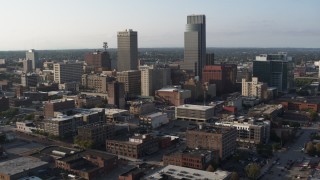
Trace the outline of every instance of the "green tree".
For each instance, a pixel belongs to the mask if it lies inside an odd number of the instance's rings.
[[[248,164],[245,168],[246,173],[248,177],[249,178],[254,180],[257,179],[258,175],[259,176],[261,168],[260,167],[257,163],[250,163],[252,164]]]
[[[315,151],[315,148],[312,142],[308,142],[306,146],[306,151],[309,155],[313,155]]]
[[[239,180],[239,176],[237,172],[232,172],[231,175],[230,180]]]

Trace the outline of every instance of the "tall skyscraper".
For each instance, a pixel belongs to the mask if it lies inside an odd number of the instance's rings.
[[[26,60],[32,60],[32,69],[34,70],[39,67],[39,62],[38,51],[37,53],[34,49],[30,49],[30,50],[26,52]]]
[[[132,30],[133,29],[128,29],[130,30],[121,31],[117,33],[118,45],[118,49],[117,66],[117,70],[120,71],[137,70],[138,68],[138,39],[137,32]]]
[[[24,73],[28,73],[33,71],[33,63],[32,65],[33,61],[31,60],[27,59],[23,61],[23,69]]]
[[[214,53],[207,53],[206,56],[206,61],[205,65],[214,65]]]
[[[54,81],[60,84],[68,82],[81,82],[81,78],[83,73],[83,64],[81,63],[55,63],[54,66]]]
[[[186,32],[184,34],[184,61],[181,67],[181,68],[190,72],[194,72],[194,76],[199,76],[200,79],[202,75],[202,70],[205,64],[206,58],[206,20],[205,15],[188,15],[187,18]]]
[[[253,76],[258,78],[261,82],[267,83],[269,87],[277,87],[278,91],[282,92],[287,90],[292,86],[293,82],[293,70],[292,58],[287,56],[287,53],[283,53],[273,54],[262,54],[258,56],[256,56],[256,60],[254,61],[253,62]]]

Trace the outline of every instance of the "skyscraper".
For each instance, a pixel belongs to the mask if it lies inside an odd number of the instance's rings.
[[[34,49],[30,49],[30,50],[26,52],[26,60],[32,60],[32,69],[34,70],[39,67],[39,63],[38,52],[37,53]]]
[[[118,45],[118,51],[117,66],[117,70],[120,71],[137,70],[138,68],[138,43],[137,32],[132,30],[133,29],[128,29],[130,30],[121,31],[117,33]]]
[[[201,78],[202,74],[202,70],[206,60],[206,20],[205,15],[188,15],[187,18],[186,32],[184,34],[184,61],[182,65],[181,68],[190,72],[194,72],[194,76],[198,76]]]

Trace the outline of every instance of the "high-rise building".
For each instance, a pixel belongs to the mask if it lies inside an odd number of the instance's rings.
[[[138,40],[137,31],[134,31],[131,29],[128,30],[117,32],[118,48],[117,66],[117,70],[120,71],[137,70],[138,68]]]
[[[30,50],[26,52],[26,60],[31,60],[32,62],[32,69],[35,70],[37,68],[39,68],[39,62],[38,51],[37,53],[34,49],[30,49]]]
[[[24,73],[28,73],[33,71],[33,64],[32,66],[33,61],[31,60],[27,59],[23,61],[23,71]]]
[[[158,67],[151,65],[153,66],[143,65],[145,66],[140,66],[139,68],[141,72],[141,95],[144,96],[153,96],[156,90],[160,89],[166,86],[171,84],[171,70],[168,68],[162,68]]]
[[[133,97],[140,96],[141,94],[141,71],[137,70],[129,70],[131,71],[127,71],[117,72],[117,80],[120,82],[124,83],[125,93],[127,96],[128,97]]]
[[[98,50],[94,52],[86,54],[84,58],[87,65],[93,67],[95,72],[99,72],[111,70],[111,59],[109,53],[106,51],[102,51],[102,52]]]
[[[267,83],[269,87],[276,87],[281,92],[286,91],[292,86],[293,82],[293,69],[292,58],[287,56],[287,53],[280,52],[282,53],[274,54],[262,54],[258,56],[256,56],[256,60],[254,61],[253,62],[253,76],[258,78],[261,82]]]
[[[114,105],[118,108],[123,109],[125,108],[125,94],[124,83],[123,83],[116,81],[112,81],[114,82],[109,82],[107,86],[108,90],[108,104],[110,104]]]
[[[83,64],[81,63],[55,63],[54,66],[54,81],[60,84],[67,82],[81,82],[81,77],[83,73]]]
[[[207,53],[206,56],[206,61],[205,65],[214,65],[214,53]]]
[[[216,84],[217,92],[218,94],[229,93],[233,92],[236,85],[237,65],[233,64],[221,64],[219,65],[215,65],[205,66],[203,70],[203,77],[202,81],[203,83],[207,82],[210,84]]]
[[[262,99],[264,99],[267,95],[267,84],[260,82],[259,82],[257,77],[253,77],[251,82],[248,82],[244,77],[242,80],[242,96],[255,97]]]
[[[205,64],[206,58],[206,20],[205,15],[189,15],[187,18],[186,32],[184,34],[184,61],[181,67],[181,69],[187,70],[193,72],[195,76],[199,76],[201,79],[202,73],[202,69]]]

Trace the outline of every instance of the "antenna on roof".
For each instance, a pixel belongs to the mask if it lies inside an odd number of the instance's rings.
[[[103,42],[103,47],[105,51],[106,51],[106,50],[108,47],[108,43],[107,42]]]

